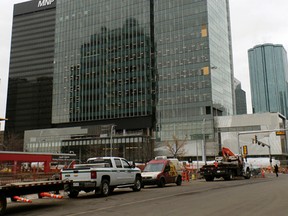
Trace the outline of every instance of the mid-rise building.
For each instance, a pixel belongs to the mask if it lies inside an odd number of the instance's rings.
[[[276,44],[261,44],[263,45],[258,45],[248,50],[251,89],[252,105],[253,113],[268,112],[278,112],[282,114],[287,117],[288,107],[288,94],[287,90],[288,72],[287,53],[285,49],[282,45]]]

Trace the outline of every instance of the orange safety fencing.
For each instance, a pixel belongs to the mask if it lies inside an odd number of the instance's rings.
[[[63,199],[63,196],[50,193],[46,192],[43,192],[38,195],[42,198],[43,197],[48,197],[58,199]]]
[[[17,196],[13,196],[13,200],[17,201],[22,202],[32,203],[32,200],[25,198],[24,198]]]

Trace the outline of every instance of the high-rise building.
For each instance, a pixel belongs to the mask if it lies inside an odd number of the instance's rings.
[[[234,114],[234,98],[232,57],[231,44],[229,7],[228,1],[224,0],[220,1],[193,0],[185,1],[175,1],[157,0],[154,5],[154,11],[155,41],[157,49],[157,71],[159,79],[157,114],[158,137],[161,142],[173,142],[173,135],[186,142],[186,153],[189,155],[196,155],[195,147],[201,140],[205,142],[203,152],[213,156],[219,152],[217,138],[214,132],[214,116],[229,115]],[[162,148],[158,147],[158,154],[165,154],[165,144]]]
[[[234,102],[233,74],[229,8],[228,0],[215,1],[199,0],[180,1],[164,0],[126,0],[122,1],[114,0],[108,1],[60,0],[50,1],[46,7],[41,0],[34,0],[29,3],[46,8],[56,4],[55,25],[55,36],[53,44],[54,51],[53,66],[53,93],[50,85],[52,113],[50,123],[55,127],[73,127],[104,125],[113,125],[117,132],[121,132],[125,135],[131,131],[137,131],[141,130],[144,137],[135,142],[139,146],[143,142],[157,142],[155,153],[160,154],[165,152],[165,144],[173,139],[186,140],[186,157],[195,155],[194,144],[204,139],[208,155],[215,155],[218,140],[214,132],[213,116],[232,115],[235,109]],[[65,143],[69,143],[76,140],[65,139]],[[113,143],[122,142],[114,139]],[[40,132],[41,139],[45,133]],[[132,146],[128,149],[136,148]]]
[[[234,79],[235,97],[236,114],[238,115],[243,114],[247,114],[247,108],[246,97],[246,93],[241,87],[241,82],[235,78]]]
[[[23,137],[23,131],[40,128],[51,128],[52,100],[53,72],[55,30],[56,2],[46,5],[38,4],[42,1],[29,1],[14,5],[12,36],[10,60],[9,77],[6,116],[9,120],[5,125],[5,131],[11,136]]]
[[[263,45],[258,45],[248,50],[249,63],[250,79],[252,101],[252,105],[253,113],[270,112],[278,112],[287,117],[288,105],[288,97],[287,86],[288,72],[287,53],[282,45],[274,44],[261,44]]]

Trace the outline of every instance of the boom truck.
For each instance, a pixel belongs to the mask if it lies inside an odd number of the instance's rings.
[[[222,156],[215,157],[215,162],[212,164],[206,164],[200,169],[200,173],[204,177],[206,181],[213,181],[215,177],[216,178],[224,178],[224,180],[230,180],[234,178],[235,177],[244,177],[245,179],[249,179],[251,175],[251,168],[249,163],[244,159],[242,155],[236,155],[228,148],[223,147],[222,150]]]

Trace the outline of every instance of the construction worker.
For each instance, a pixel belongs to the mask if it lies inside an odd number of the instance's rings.
[[[274,167],[274,170],[276,174],[276,177],[278,177],[278,172],[279,170],[278,167],[277,163]]]

